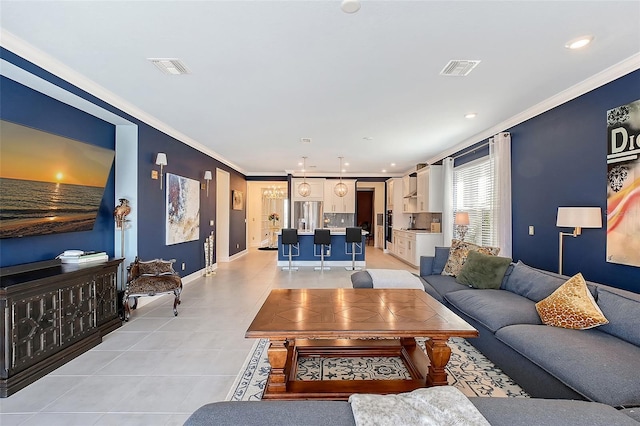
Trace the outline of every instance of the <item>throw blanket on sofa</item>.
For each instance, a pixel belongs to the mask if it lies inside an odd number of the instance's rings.
[[[368,269],[367,271],[372,278],[373,288],[391,288],[414,289],[419,289],[424,290],[424,287],[419,278],[408,271],[404,270],[378,269]]]
[[[471,402],[458,389],[448,386],[441,386],[429,388],[422,388],[411,392],[394,395],[354,394],[350,396],[349,400],[357,426],[433,425],[490,426],[488,422]]]

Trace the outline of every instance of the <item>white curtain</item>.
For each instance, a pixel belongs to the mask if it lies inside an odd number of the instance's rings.
[[[454,223],[453,189],[453,178],[454,158],[448,157],[443,160],[444,188],[444,200],[442,220],[442,227],[444,246],[450,246],[453,237]]]
[[[512,257],[512,220],[511,197],[511,142],[510,133],[506,132],[502,132],[494,136],[489,142],[489,146],[490,158],[493,169],[494,181],[494,217],[497,234],[497,238],[501,256]]]

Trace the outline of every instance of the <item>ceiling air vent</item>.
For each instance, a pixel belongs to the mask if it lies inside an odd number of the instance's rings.
[[[190,74],[189,70],[179,59],[165,58],[148,58],[157,68],[165,74],[173,75]]]
[[[311,143],[312,141],[312,139],[310,138],[302,138],[299,140],[303,143]]]
[[[440,73],[440,75],[449,76],[466,76],[482,61],[478,60],[451,60],[443,69]]]

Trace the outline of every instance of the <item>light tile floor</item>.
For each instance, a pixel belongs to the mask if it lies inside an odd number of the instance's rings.
[[[244,338],[244,332],[272,288],[349,288],[351,271],[336,267],[322,272],[306,267],[294,272],[281,271],[276,265],[277,252],[251,249],[246,255],[230,263],[219,263],[215,276],[199,278],[185,285],[178,316],[174,317],[172,311],[173,297],[164,296],[133,311],[131,319],[120,328],[104,337],[102,343],[8,398],[0,399],[0,425],[65,425],[182,425],[191,413],[205,403],[224,400],[254,342]],[[417,270],[371,246],[367,250],[367,268],[373,268]]]

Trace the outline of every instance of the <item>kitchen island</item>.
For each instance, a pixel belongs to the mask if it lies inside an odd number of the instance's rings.
[[[325,266],[346,267],[352,264],[351,244],[346,244],[346,228],[329,228],[331,232],[331,247],[325,246],[324,262]],[[292,253],[292,266],[302,267],[307,266],[313,267],[320,266],[320,246],[314,247],[314,231],[298,231],[299,243],[299,253],[294,249]],[[289,249],[288,244],[283,247],[281,231],[278,234],[278,266],[288,266],[289,258],[288,259]],[[366,264],[365,259],[365,239],[368,234],[367,230],[362,232],[361,246],[356,248],[356,252],[355,263],[356,267],[364,268]]]

